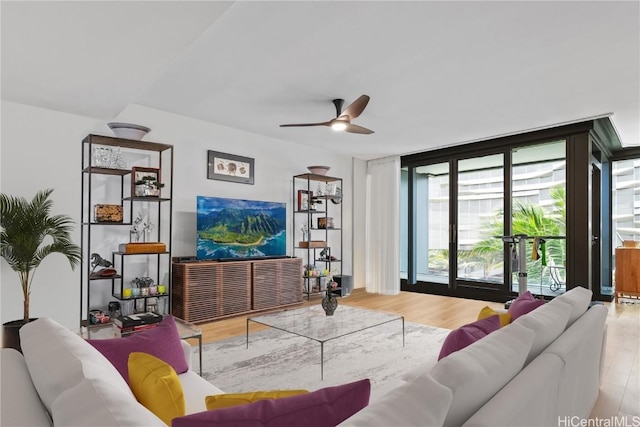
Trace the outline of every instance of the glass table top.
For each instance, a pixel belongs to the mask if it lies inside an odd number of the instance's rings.
[[[81,337],[85,339],[102,339],[113,338],[117,336],[115,333],[112,323],[102,325],[82,326],[78,332]],[[194,338],[202,337],[202,330],[195,325],[176,317],[174,317],[175,322],[181,339]]]
[[[339,305],[333,316],[327,316],[320,304],[311,306],[262,315],[248,318],[247,322],[251,321],[294,334],[318,341],[323,342],[386,323],[405,319],[400,315]]]

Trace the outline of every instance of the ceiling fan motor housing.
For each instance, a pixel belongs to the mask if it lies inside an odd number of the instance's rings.
[[[332,101],[335,106],[336,110],[336,117],[339,117],[342,112],[342,108],[344,104],[345,100],[343,99],[337,98],[339,99],[335,99]]]

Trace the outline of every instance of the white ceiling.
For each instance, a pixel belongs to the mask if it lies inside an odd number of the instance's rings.
[[[610,113],[624,146],[640,145],[640,1],[495,2],[397,1],[351,2],[307,1],[173,2],[1,1],[2,99],[111,121],[130,104],[137,104],[283,140],[318,146],[365,159],[419,151],[554,125]],[[345,98],[347,105],[363,93],[372,97],[369,106],[354,123],[375,130],[375,135],[340,134],[326,127],[280,128],[278,124],[325,121],[336,116],[332,98]]]

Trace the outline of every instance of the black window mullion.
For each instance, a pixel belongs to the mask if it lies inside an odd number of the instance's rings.
[[[408,195],[407,203],[408,201],[408,236],[407,240],[408,244],[407,259],[407,284],[416,284],[416,237],[416,218],[417,214],[416,209],[416,202],[417,198],[415,181],[416,177],[415,167],[411,166],[408,169],[407,187]]]
[[[504,220],[503,235],[507,236],[512,234],[512,218],[513,206],[512,201],[513,183],[512,150],[507,150],[504,154],[504,202],[503,206],[504,214]],[[507,292],[511,290],[512,283],[512,266],[510,261],[511,257],[511,249],[510,244],[506,243],[504,245],[504,287]]]
[[[449,162],[450,169],[449,190],[449,289],[457,289],[457,250],[458,232],[457,228],[458,214],[458,159],[451,159]]]

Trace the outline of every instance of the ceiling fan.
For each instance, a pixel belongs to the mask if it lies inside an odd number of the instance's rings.
[[[294,124],[281,124],[280,127],[299,127],[322,126],[327,126],[337,131],[342,131],[361,134],[372,134],[374,131],[351,123],[351,121],[359,116],[368,104],[370,97],[366,95],[362,95],[352,103],[342,112],[342,107],[344,104],[344,99],[335,99],[332,101],[336,109],[336,118],[326,122]]]

